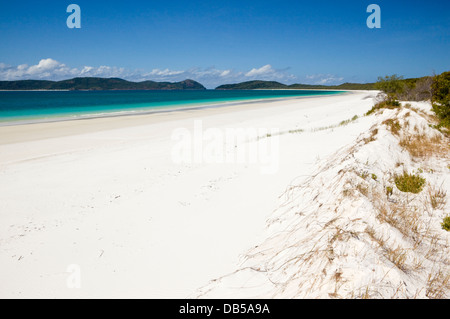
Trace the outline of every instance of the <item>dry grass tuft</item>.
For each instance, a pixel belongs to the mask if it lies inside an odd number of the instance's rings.
[[[431,138],[424,134],[417,134],[413,135],[409,135],[405,136],[400,140],[399,144],[402,148],[406,150],[415,158],[423,159],[428,158],[435,155],[440,156],[445,156],[448,152],[449,148],[447,143],[444,142],[444,138],[440,135],[435,135]]]
[[[386,257],[399,269],[405,272],[407,271],[407,267],[406,262],[408,255],[408,251],[399,247],[395,248],[396,249],[391,249],[387,247],[386,250]]]
[[[433,299],[447,299],[447,293],[450,289],[450,274],[441,270],[430,274],[429,273],[427,284],[426,297]]]
[[[434,209],[442,209],[445,207],[446,201],[446,191],[441,187],[438,188],[434,186],[430,186],[428,189],[428,198],[430,202],[431,207]]]
[[[370,134],[372,134],[368,137],[363,139],[365,145],[366,144],[367,144],[371,142],[376,140],[376,136],[378,133],[378,128],[374,128],[376,129],[371,130]]]
[[[358,184],[356,187],[357,190],[363,195],[367,197],[368,197],[369,193],[369,190],[367,186],[362,184]]]
[[[388,127],[392,134],[393,134],[398,136],[400,131],[402,127],[399,122],[398,120],[390,119],[386,120],[382,123]]]

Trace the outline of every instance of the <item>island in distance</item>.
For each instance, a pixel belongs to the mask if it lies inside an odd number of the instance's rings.
[[[188,79],[180,82],[159,82],[151,81],[133,82],[118,78],[108,78],[85,77],[81,78],[76,78],[60,81],[36,80],[4,81],[0,81],[0,90],[69,90],[73,91],[78,90],[90,90],[94,91],[103,90],[206,90],[206,88],[201,84],[193,80]]]

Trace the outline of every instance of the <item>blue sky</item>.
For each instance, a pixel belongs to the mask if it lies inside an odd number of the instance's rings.
[[[182,1],[98,1],[73,0],[69,1],[1,1],[0,8],[0,80],[32,79],[62,79],[77,76],[115,76],[133,80],[161,80],[176,81],[191,77],[208,87],[252,79],[275,80],[285,83],[339,84],[345,82],[373,82],[381,75],[398,74],[407,77],[417,77],[450,70],[450,1],[436,0],[382,1],[376,0],[320,1],[270,1],[262,0],[218,1],[198,0]],[[66,7],[73,2],[81,7],[81,29],[68,29]],[[366,7],[373,2],[381,7],[381,29],[368,29]]]

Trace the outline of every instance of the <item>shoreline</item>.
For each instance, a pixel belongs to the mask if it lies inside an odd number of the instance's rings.
[[[283,104],[287,104],[309,99],[332,98],[336,96],[342,96],[354,94],[354,92],[344,92],[336,94],[306,96],[298,97],[288,97],[224,103],[217,105],[177,108],[128,114],[106,114],[102,116],[81,118],[69,118],[63,119],[35,121],[28,123],[22,123],[0,124],[0,145],[7,144],[30,141],[46,138],[59,137],[71,135],[127,127],[137,125],[151,124],[201,116],[232,112],[240,109],[253,110],[260,108],[265,108],[275,106],[279,103]]]
[[[134,116],[146,115],[164,113],[199,110],[213,108],[217,108],[258,103],[266,103],[289,100],[318,97],[322,97],[325,95],[318,95],[312,94],[310,95],[302,96],[263,98],[218,102],[207,102],[203,103],[199,102],[190,103],[186,103],[187,106],[180,106],[176,105],[172,106],[158,106],[149,108],[149,110],[125,110],[97,113],[62,116],[53,116],[41,118],[40,117],[21,120],[19,119],[15,119],[0,121],[0,127],[7,126],[26,125],[33,124],[59,122],[96,119],[103,118],[117,117]],[[347,93],[346,91],[334,91],[338,93],[329,94],[330,96],[337,95],[341,95]]]
[[[103,118],[148,115],[152,114],[199,110],[213,108],[229,107],[229,106],[250,104],[257,103],[265,103],[306,98],[321,97],[324,95],[307,95],[309,96],[289,97],[265,98],[257,99],[241,100],[226,102],[209,103],[205,104],[199,103],[192,103],[194,106],[169,106],[155,107],[150,110],[145,110],[138,111],[132,110],[114,111],[97,114],[97,113],[79,115],[69,116],[59,116],[43,118],[39,118],[26,120],[15,120],[0,122],[0,127],[5,126],[25,125],[32,124],[46,123],[70,121],[96,119]],[[331,94],[329,95],[336,95],[345,93],[345,90],[341,93]]]

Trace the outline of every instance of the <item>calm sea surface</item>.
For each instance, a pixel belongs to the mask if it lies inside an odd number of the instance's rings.
[[[293,90],[239,90],[233,91],[207,90],[205,91],[25,91],[6,91],[0,92],[0,123],[6,124],[17,121],[26,122],[88,117],[111,116],[123,114],[134,114],[167,111],[180,108],[207,107],[215,107],[235,102],[292,97],[300,97],[337,94],[343,92],[335,91]]]

